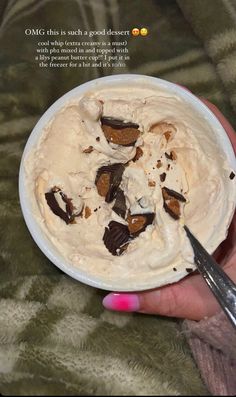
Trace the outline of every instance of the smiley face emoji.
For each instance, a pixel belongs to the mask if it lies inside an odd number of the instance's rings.
[[[138,36],[140,32],[141,31],[137,28],[133,28],[132,31],[132,35],[134,36]]]
[[[140,34],[143,36],[147,36],[148,34],[148,29],[146,28],[141,28],[140,30]]]

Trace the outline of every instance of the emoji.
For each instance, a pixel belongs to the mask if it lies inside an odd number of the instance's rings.
[[[133,28],[132,31],[132,35],[134,36],[138,36],[140,32],[141,31],[137,28]]]
[[[146,28],[141,28],[140,30],[140,34],[143,36],[147,36],[148,34],[148,29]]]

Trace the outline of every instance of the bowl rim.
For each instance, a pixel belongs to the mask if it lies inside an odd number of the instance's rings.
[[[211,126],[217,131],[216,135],[219,143],[222,147],[233,170],[236,171],[236,160],[231,142],[227,134],[222,125],[211,110],[197,97],[190,91],[175,83],[156,77],[131,73],[127,74],[119,74],[111,75],[90,80],[75,87],[64,94],[59,98],[44,112],[35,125],[28,138],[24,148],[20,163],[18,185],[20,204],[24,220],[31,235],[34,241],[47,258],[62,271],[78,281],[90,286],[109,291],[134,291],[155,288],[155,281],[146,282],[142,285],[138,285],[130,288],[122,288],[122,285],[113,285],[113,282],[105,281],[98,277],[89,275],[84,271],[72,265],[56,250],[43,231],[34,216],[32,216],[30,200],[25,189],[25,182],[24,161],[28,153],[37,142],[45,126],[60,109],[70,100],[77,97],[81,97],[85,92],[98,88],[121,83],[128,81],[132,83],[136,82],[148,84],[152,87],[162,88],[179,96],[192,105],[199,113],[203,114]],[[180,270],[178,278],[182,278],[183,274]]]

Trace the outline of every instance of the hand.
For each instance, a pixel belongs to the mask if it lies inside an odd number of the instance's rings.
[[[135,293],[110,293],[103,299],[103,304],[107,309],[119,311],[131,311],[174,317],[184,318],[194,320],[200,320],[205,317],[209,317],[220,311],[220,307],[218,303],[209,288],[206,284],[201,275],[197,274],[192,274],[176,283],[153,290]],[[214,254],[215,259],[223,266],[224,270],[235,283],[236,281],[236,212],[230,226],[227,239],[220,245]],[[236,135],[235,131],[216,106],[205,99],[201,99],[211,110],[221,123],[227,133],[236,153]]]

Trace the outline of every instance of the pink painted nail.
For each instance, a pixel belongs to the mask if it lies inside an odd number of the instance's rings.
[[[129,312],[138,311],[140,306],[139,302],[139,298],[138,295],[129,293],[109,293],[103,300],[103,304],[106,309],[117,311]]]

